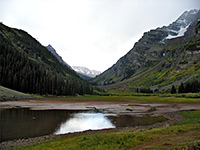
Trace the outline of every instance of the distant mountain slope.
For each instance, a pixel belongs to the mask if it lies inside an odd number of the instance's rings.
[[[0,81],[0,85],[23,92],[28,93],[48,94],[63,95],[87,94],[92,93],[92,87],[88,83],[84,81],[78,76],[76,72],[59,62],[59,60],[48,50],[43,46],[35,39],[26,32],[25,31],[7,27],[0,22]]]
[[[100,71],[92,70],[89,69],[85,67],[79,66],[72,66],[73,69],[77,72],[83,75],[93,78],[100,74],[101,72]]]
[[[59,62],[68,67],[68,68],[73,70],[77,72],[82,79],[83,77],[83,79],[88,81],[95,77],[101,73],[100,71],[92,70],[89,69],[85,67],[77,66],[72,66],[72,67],[65,62],[60,55],[58,55],[55,49],[49,44],[46,48],[59,60]]]
[[[56,50],[49,44],[49,45],[45,47],[58,59],[61,64],[62,62],[62,64],[67,66],[67,67],[71,69],[71,66],[66,63],[62,58],[61,56],[57,54]]]
[[[200,40],[196,32],[197,28],[197,23],[200,18],[200,12],[197,10],[185,11],[175,22],[174,22],[168,26],[166,26],[144,33],[143,37],[141,38],[127,54],[118,60],[119,61],[106,71],[91,81],[92,83],[100,86],[106,89],[118,89],[125,90],[123,89],[135,90],[138,88],[150,88],[153,90],[161,90],[169,88],[173,85],[177,85],[182,82],[186,82],[190,80],[200,79]]]

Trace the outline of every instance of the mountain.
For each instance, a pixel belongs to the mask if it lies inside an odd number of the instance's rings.
[[[161,91],[169,88],[173,85],[178,85],[182,82],[186,82],[197,79],[200,79],[200,40],[196,31],[197,29],[197,24],[200,17],[200,13],[199,10],[192,10],[190,11],[186,11],[174,22],[167,26],[160,27],[156,29],[145,32],[142,37],[126,55],[122,57],[110,68],[92,80],[91,79],[91,83],[98,85],[105,89],[131,90],[135,90],[139,88],[142,88]]]
[[[58,55],[55,49],[49,44],[49,45],[45,47],[59,60],[59,62],[68,67],[68,68],[73,70],[77,72],[82,79],[83,77],[83,79],[88,81],[95,77],[101,73],[100,71],[92,70],[89,69],[85,67],[78,66],[74,66],[72,67],[65,62],[60,55]]]
[[[196,15],[198,12],[198,10],[194,9],[195,10],[186,11],[174,22],[168,26],[166,28],[165,26],[160,29],[161,32],[163,32],[164,37],[160,37],[164,39],[162,41],[166,40],[167,39],[171,39],[179,37],[184,36],[184,34],[187,30],[190,24],[196,20],[197,20]]]
[[[70,65],[69,65],[63,60],[61,56],[57,54],[56,50],[49,44],[49,45],[45,47],[58,59],[60,63],[66,66],[71,69],[72,69]]]
[[[93,87],[87,82],[80,78],[78,74],[61,61],[45,47],[41,45],[38,41],[26,32],[22,30],[11,28],[1,23],[0,24],[0,85],[12,89],[22,92],[27,93],[47,94],[60,95],[90,94],[93,92]]]
[[[85,67],[79,66],[72,66],[73,69],[80,74],[84,75],[85,76],[89,76],[87,77],[93,78],[100,74],[101,72],[100,71],[92,70],[89,69]]]

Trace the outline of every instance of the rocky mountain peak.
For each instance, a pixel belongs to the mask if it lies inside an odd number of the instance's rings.
[[[93,78],[100,74],[101,72],[100,71],[92,70],[89,69],[85,67],[81,66],[72,66],[73,69],[77,72],[83,75],[88,76],[92,78]]]
[[[199,10],[193,9],[194,10],[186,11],[175,21],[168,26],[167,27],[163,27],[163,31],[164,30],[169,33],[168,34],[163,40],[168,39],[170,39],[183,36],[187,30],[187,29],[192,22],[196,19],[196,14],[197,14]]]
[[[192,21],[194,17],[198,12],[198,10],[196,9],[192,9],[194,10],[186,11],[175,21],[177,24],[183,25],[181,26],[186,26]]]
[[[56,53],[55,49],[49,44],[47,47],[49,51],[53,52],[51,53]]]

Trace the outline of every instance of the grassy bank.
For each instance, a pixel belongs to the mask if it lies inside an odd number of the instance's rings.
[[[0,102],[3,101],[19,100],[24,99],[34,99],[35,97],[28,94],[24,94],[24,93],[9,89],[5,87],[1,86],[0,87]]]
[[[189,103],[200,103],[200,98],[190,98],[182,97],[164,96],[143,96],[145,95],[137,96],[106,96],[88,95],[84,95],[86,96],[71,97],[73,96],[62,97],[58,97],[54,96],[42,97],[45,99],[52,99],[69,100],[89,100],[106,101],[128,101],[126,100],[135,101],[152,102],[172,102]]]
[[[73,150],[100,150],[104,149],[111,150],[127,150],[136,146],[137,149],[178,149],[190,149],[195,146],[196,146],[197,142],[200,142],[200,138],[199,134],[200,130],[200,123],[197,122],[200,121],[200,111],[188,111],[184,112],[179,113],[184,117],[188,119],[187,120],[169,127],[168,128],[162,127],[155,128],[147,130],[128,130],[107,132],[103,133],[99,133],[88,135],[77,135],[70,137],[63,137],[39,144],[32,145],[19,147],[13,149],[28,150],[48,149],[57,150],[62,150],[66,149]]]
[[[114,96],[152,96],[167,97],[178,97],[193,98],[200,98],[200,93],[179,93],[175,94],[165,93],[140,93],[129,91],[122,91],[108,90],[110,91],[106,91],[107,95]]]

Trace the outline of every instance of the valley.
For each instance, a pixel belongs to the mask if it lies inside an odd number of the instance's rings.
[[[104,149],[113,150],[144,149],[199,149],[200,145],[199,133],[200,127],[200,10],[192,9],[183,13],[174,21],[168,25],[149,30],[136,42],[130,51],[123,56],[112,66],[103,72],[88,69],[88,67],[72,66],[61,57],[52,45],[44,46],[35,38],[25,31],[20,29],[10,27],[1,22],[0,25],[0,149],[22,150],[55,149],[86,150],[91,149],[100,150]],[[75,41],[74,47],[78,47],[83,51],[76,54],[78,62],[79,55],[83,54],[89,46],[84,48],[78,46],[87,43]],[[78,36],[72,36],[65,44],[72,39],[78,39]],[[69,54],[72,52],[69,48]],[[102,58],[101,63],[105,60]]]

